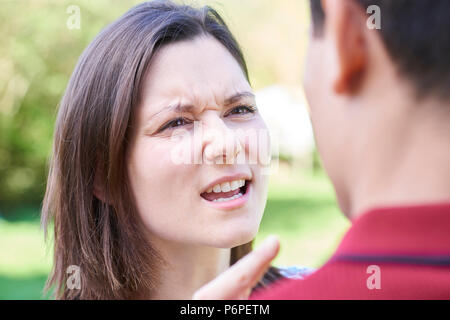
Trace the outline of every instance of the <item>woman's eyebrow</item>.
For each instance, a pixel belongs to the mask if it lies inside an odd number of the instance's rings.
[[[164,112],[182,113],[186,113],[191,112],[196,108],[193,104],[185,104],[177,103],[179,104],[169,105],[164,107],[160,110],[154,114],[148,117],[148,121],[149,120],[160,114]],[[240,100],[244,98],[250,98],[255,99],[255,95],[251,92],[240,92],[226,99],[225,100],[224,105],[227,106],[235,103]]]
[[[235,103],[243,98],[251,98],[255,99],[255,95],[253,93],[249,92],[240,92],[226,99],[224,103],[226,107],[227,106]]]
[[[164,107],[160,110],[152,115],[148,117],[148,121],[149,120],[162,113],[167,112],[182,113],[186,113],[191,111],[196,108],[195,107],[195,106],[191,104],[185,104],[177,103],[179,104],[169,105]]]

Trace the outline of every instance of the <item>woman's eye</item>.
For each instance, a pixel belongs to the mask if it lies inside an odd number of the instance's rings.
[[[244,115],[250,113],[254,113],[256,110],[256,108],[251,106],[239,106],[232,109],[231,110],[227,115]]]
[[[185,118],[180,118],[182,117],[175,119],[167,123],[161,127],[160,132],[167,129],[175,128],[186,125],[191,123],[193,122]]]

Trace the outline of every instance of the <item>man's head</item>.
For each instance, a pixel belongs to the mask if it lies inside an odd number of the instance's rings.
[[[401,151],[401,142],[412,129],[419,114],[427,116],[419,105],[431,101],[450,106],[450,64],[448,59],[450,50],[450,18],[450,0],[311,0],[312,29],[306,64],[304,82],[306,93],[311,109],[311,116],[318,146],[325,168],[333,181],[341,208],[348,215],[355,209],[351,199],[355,193],[366,187],[357,183],[361,175],[378,175],[380,170],[390,170],[381,164],[388,154],[392,155],[391,164],[396,159],[394,154]],[[369,29],[368,23],[379,17],[370,17],[374,12],[367,13],[367,8],[375,4],[379,9],[380,29]],[[436,109],[425,110],[430,114],[441,112]],[[377,161],[379,165],[367,166]]]

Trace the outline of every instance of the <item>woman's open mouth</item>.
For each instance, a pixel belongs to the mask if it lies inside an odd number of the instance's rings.
[[[238,206],[244,204],[248,196],[249,187],[251,183],[251,180],[238,179],[233,181],[225,182],[217,184],[210,188],[206,191],[201,194],[201,197],[207,201],[217,205],[224,208],[227,207],[233,207]]]

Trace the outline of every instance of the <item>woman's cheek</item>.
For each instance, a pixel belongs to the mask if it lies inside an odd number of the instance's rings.
[[[170,181],[172,175],[176,174],[174,170],[176,166],[171,157],[171,153],[172,147],[170,141],[145,141],[145,140],[137,145],[131,159],[130,173],[131,173],[130,177],[136,193],[141,194],[141,196],[148,197],[149,192],[153,193],[164,188],[166,181]]]
[[[249,158],[254,160],[250,164],[256,164],[262,168],[270,166],[271,158],[271,150],[270,135],[267,127],[262,119],[263,118],[258,117],[252,124],[251,130],[252,134],[248,135],[246,141],[245,139],[246,148],[249,154]]]
[[[173,209],[177,209],[176,206],[177,202],[173,202],[174,196],[181,196],[176,190],[182,190],[182,182],[188,178],[189,171],[189,167],[181,164],[175,164],[172,153],[175,145],[168,140],[161,141],[155,139],[155,141],[146,141],[139,146],[139,151],[134,154],[134,158],[131,164],[130,177],[133,190],[140,208],[141,214],[145,216],[153,215],[157,212],[169,212]]]
[[[195,159],[197,159],[199,155],[194,154],[202,146],[196,148],[195,142],[196,137],[192,130],[178,129],[170,136],[170,140],[167,143],[166,156],[167,156],[166,160],[170,162],[170,164],[177,166],[185,164],[196,164]]]

